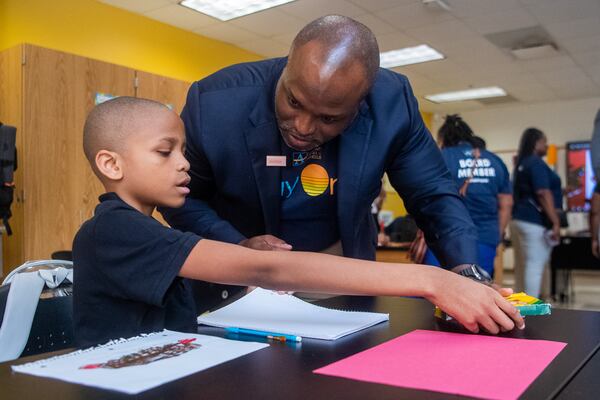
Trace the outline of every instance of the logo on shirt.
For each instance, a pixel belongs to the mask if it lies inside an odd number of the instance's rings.
[[[309,160],[313,159],[314,160],[321,160],[321,148],[317,148],[306,152],[293,152],[292,157],[292,166],[300,166],[304,164]]]
[[[490,178],[496,177],[496,170],[492,165],[490,160],[486,158],[468,158],[464,159],[459,159],[459,168],[457,172],[457,179],[471,179],[470,183],[488,183]]]
[[[292,184],[290,181],[281,181],[281,196],[287,198],[291,196],[297,186],[299,180],[305,193],[310,196],[313,197],[319,196],[328,191],[332,197],[335,193],[335,185],[338,179],[336,178],[330,178],[328,173],[325,168],[317,164],[310,164],[303,168],[301,173]]]

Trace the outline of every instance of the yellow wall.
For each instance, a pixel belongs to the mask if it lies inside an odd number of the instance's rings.
[[[391,186],[386,178],[384,182],[384,186],[387,195],[385,200],[382,206],[382,210],[386,211],[390,211],[394,214],[394,218],[406,215],[407,213],[402,200],[395,190]],[[432,122],[433,114],[428,112],[423,112],[422,110],[421,115],[425,124],[430,131],[432,128]]]
[[[136,69],[191,82],[199,79],[225,66],[236,63],[261,59],[262,57],[229,44],[191,33],[136,14],[91,0],[0,0],[0,51],[21,43],[29,43],[121,65]]]

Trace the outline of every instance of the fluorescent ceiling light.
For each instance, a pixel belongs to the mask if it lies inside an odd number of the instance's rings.
[[[222,21],[230,20],[242,16],[250,14],[290,2],[295,0],[221,0],[217,1],[211,0],[185,0],[178,3],[181,5],[216,18]]]
[[[488,87],[465,90],[441,93],[425,96],[426,99],[435,103],[441,103],[448,102],[469,100],[485,98],[498,97],[506,96],[507,94],[505,90],[499,87],[496,86],[492,87]]]
[[[420,46],[410,47],[380,53],[380,66],[384,68],[389,68],[419,63],[436,60],[444,59],[445,56],[427,45],[418,45]]]

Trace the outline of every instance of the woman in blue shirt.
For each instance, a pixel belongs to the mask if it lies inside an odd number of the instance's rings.
[[[547,153],[547,140],[543,132],[535,128],[530,128],[523,131],[515,164],[514,181],[514,195],[515,203],[512,215],[511,234],[513,243],[515,259],[515,284],[517,292],[524,290],[529,294],[535,297],[540,297],[542,279],[544,268],[550,257],[552,246],[558,243],[560,236],[560,220],[557,209],[562,209],[561,179],[542,159]]]
[[[442,150],[442,154],[448,168],[457,185],[472,219],[477,227],[478,233],[478,263],[492,278],[494,270],[494,262],[497,247],[503,236],[509,218],[512,205],[511,187],[507,168],[499,157],[485,149],[485,141],[481,147],[473,146],[477,139],[468,125],[457,115],[449,115],[438,132],[438,143]],[[441,265],[432,252],[428,249],[425,255],[424,264],[435,265]]]

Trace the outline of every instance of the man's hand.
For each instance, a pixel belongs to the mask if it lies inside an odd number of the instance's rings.
[[[592,253],[596,258],[600,258],[599,243],[597,239],[592,239],[591,243],[591,247]]]
[[[501,296],[499,292],[489,286],[483,285],[457,274],[439,270],[447,275],[443,279],[437,280],[437,286],[434,290],[430,300],[445,312],[453,317],[470,331],[477,334],[481,328],[492,334],[512,330],[516,325],[520,330],[525,327],[524,321],[517,309]]]
[[[243,240],[238,244],[246,247],[257,250],[271,250],[280,251],[278,250],[288,251],[292,249],[292,246],[284,241],[272,235],[263,235],[257,236]]]

